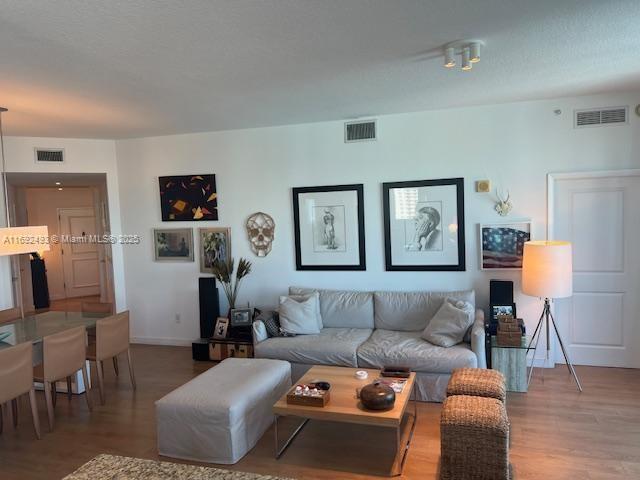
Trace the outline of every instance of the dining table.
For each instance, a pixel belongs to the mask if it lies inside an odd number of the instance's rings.
[[[60,311],[49,311],[27,315],[23,318],[0,324],[0,349],[28,342],[33,343],[33,366],[43,363],[42,341],[46,336],[54,334],[81,326],[88,330],[94,328],[99,319],[112,316],[108,313]],[[77,374],[73,377],[73,393],[83,393],[86,389],[81,375]],[[60,382],[61,391],[66,391],[66,382]]]

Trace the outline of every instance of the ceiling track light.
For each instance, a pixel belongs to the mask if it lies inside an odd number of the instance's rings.
[[[481,49],[484,45],[483,42],[475,40],[468,40],[464,41],[459,41],[447,44],[443,47],[444,59],[443,67],[450,68],[456,66],[456,62],[455,55],[461,55],[461,62],[460,62],[462,70],[467,71],[471,70],[474,65],[471,64],[480,62],[481,56]]]

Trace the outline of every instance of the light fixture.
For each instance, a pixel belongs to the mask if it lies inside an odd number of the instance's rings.
[[[528,382],[530,383],[538,345],[544,327],[546,338],[546,351],[545,364],[550,360],[550,326],[553,326],[568,368],[576,383],[578,390],[583,391],[574,368],[570,360],[551,311],[550,299],[571,297],[573,292],[572,247],[570,242],[562,241],[529,241],[524,244],[522,274],[522,292],[527,295],[544,299],[543,311],[529,343],[528,350],[534,349]]]
[[[444,67],[448,68],[452,68],[456,65],[455,58],[455,49],[452,47],[449,47],[445,48],[445,58]]]
[[[55,182],[56,187],[57,186],[60,186],[61,184],[61,182]]]
[[[470,51],[470,62],[475,63],[479,62],[480,60],[480,54],[481,44],[478,42],[473,42],[475,43],[471,43],[469,47]]]
[[[64,188],[60,187],[59,186],[58,191],[63,191],[63,189]]]
[[[9,111],[5,108],[0,106],[0,151],[2,172],[6,220],[6,228],[0,228],[0,256],[16,255],[46,250],[50,250],[47,225],[39,226],[11,227],[9,200],[7,182],[7,176],[4,149],[4,141],[2,125],[2,113]],[[17,278],[17,306],[20,310],[21,317],[24,318],[20,268],[16,266]]]
[[[462,51],[462,62],[461,60],[462,65],[461,67],[463,71],[468,71],[472,69],[472,66],[470,60],[470,51],[469,47],[464,47]]]

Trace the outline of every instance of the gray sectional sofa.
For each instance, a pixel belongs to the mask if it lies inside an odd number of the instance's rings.
[[[256,358],[276,359],[289,361],[292,366],[292,380],[296,380],[314,364],[369,368],[380,368],[386,365],[402,365],[411,367],[417,374],[417,398],[421,401],[441,402],[445,398],[447,382],[454,368],[473,367],[486,368],[484,318],[483,310],[476,310],[476,318],[463,343],[447,348],[434,345],[421,338],[422,331],[441,306],[446,297],[450,297],[469,302],[475,307],[475,291],[435,292],[360,292],[325,290],[291,287],[290,294],[306,294],[319,292],[321,314],[324,327],[319,334],[268,338],[261,320],[254,323],[254,349]]]

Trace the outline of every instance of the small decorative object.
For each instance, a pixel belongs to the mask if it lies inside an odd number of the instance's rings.
[[[216,324],[213,337],[217,339],[222,339],[226,338],[229,324],[229,318],[219,317],[216,322]]]
[[[476,192],[479,193],[489,193],[491,190],[491,181],[489,180],[480,180],[476,182]]]
[[[286,396],[286,400],[288,404],[292,404],[306,406],[323,407],[330,401],[330,383],[322,381],[317,381],[317,382],[306,384],[300,384],[293,387]]]
[[[252,251],[259,257],[265,257],[270,253],[274,239],[275,231],[275,222],[271,216],[263,212],[257,212],[248,217],[246,224],[246,228]]]
[[[411,371],[409,367],[403,366],[384,366],[381,372],[381,376],[386,377],[405,378],[409,378]]]
[[[487,224],[480,225],[481,259],[480,258],[481,270],[514,269],[522,269],[524,243],[531,240],[532,221],[524,221],[515,223]]]
[[[250,326],[252,323],[252,317],[253,309],[249,308],[242,309],[231,309],[230,316],[231,326],[234,327]]]
[[[496,212],[501,216],[506,216],[512,211],[513,205],[510,199],[510,193],[508,189],[506,192],[506,196],[507,197],[503,198],[499,190],[496,188],[496,195],[498,200],[494,208],[495,208]]]
[[[389,386],[382,383],[382,382],[377,381],[363,387],[360,391],[360,400],[365,408],[371,410],[387,410],[393,408],[396,396],[394,390]]]
[[[159,177],[161,213],[163,221],[183,221],[218,220],[217,204],[216,181],[214,174],[199,175],[171,176]]]
[[[361,370],[359,370],[355,372],[355,377],[358,379],[363,380],[368,378],[368,374],[367,371]]]
[[[462,271],[466,270],[464,215],[464,178],[387,183],[383,183],[383,201],[385,232],[385,254],[387,271]]]
[[[212,273],[212,268],[215,263],[228,263],[231,258],[231,251],[230,228],[199,228],[200,242],[200,269],[201,273]]]
[[[186,228],[184,229],[154,229],[154,243],[155,261],[160,262],[175,261],[190,262],[194,261],[192,228]]]
[[[234,260],[230,258],[229,262],[215,262],[212,268],[212,272],[217,281],[222,285],[231,310],[235,309],[237,296],[242,279],[251,273],[251,263],[242,257],[238,263],[238,267],[236,273],[234,282],[233,276],[234,266]]]
[[[365,245],[363,184],[349,185],[297,188],[293,188],[293,201],[296,255],[296,270],[366,270]]]

